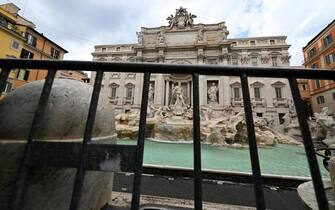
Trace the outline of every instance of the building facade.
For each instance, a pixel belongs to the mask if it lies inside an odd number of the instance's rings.
[[[321,69],[335,69],[335,20],[334,20],[311,40],[308,43],[303,49],[304,59],[304,66],[307,68],[311,68],[316,70]],[[331,112],[335,113],[335,85],[334,80],[309,80],[309,84],[311,99],[312,108],[314,112],[320,112],[323,107],[328,107]]]
[[[62,60],[67,51],[63,48],[36,30],[35,31],[36,26],[31,21],[27,20],[18,14],[20,9],[12,3],[9,3],[0,5],[0,58],[12,58],[35,59],[57,59]],[[43,70],[23,69],[15,69],[17,70],[12,70],[7,81],[7,85],[4,92],[7,93],[29,82],[46,78],[47,71]]]
[[[289,46],[286,42],[286,36],[281,36],[238,38],[228,39],[229,32],[224,22],[213,24],[194,24],[195,15],[188,13],[185,8],[176,9],[176,13],[167,18],[170,25],[150,28],[141,27],[141,31],[137,33],[138,42],[133,44],[99,45],[95,47],[95,51],[92,55],[94,61],[145,62],[165,63],[174,64],[199,64],[249,66],[274,67],[289,66],[290,56],[288,52]],[[278,124],[289,110],[291,95],[287,80],[283,79],[263,78],[249,78],[253,110],[256,115],[274,119]],[[219,76],[200,76],[200,105],[204,109],[209,107],[215,111],[219,111],[231,106],[236,112],[242,111],[243,105],[241,85],[239,77]],[[134,109],[139,109],[142,91],[143,75],[132,73],[106,73],[103,80],[103,89],[110,99],[111,103],[115,104],[116,110],[122,112]],[[192,75],[162,74],[152,74],[150,82],[151,95],[149,99],[154,106],[169,106],[175,103],[174,93],[178,90],[182,92],[185,103],[191,106],[192,102]],[[94,72],[90,81],[94,81]]]

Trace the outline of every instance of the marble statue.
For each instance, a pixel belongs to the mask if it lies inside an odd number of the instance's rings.
[[[181,8],[177,9],[174,17],[172,14],[166,19],[169,21],[169,26],[171,30],[175,25],[178,29],[183,29],[188,26],[193,27],[193,19],[196,18],[196,15],[189,13],[188,13],[186,8],[179,7]]]
[[[204,41],[204,28],[202,27],[201,26],[198,32],[198,41]]]
[[[158,34],[158,35],[157,39],[159,44],[164,44],[165,42],[165,35],[163,30],[161,30]]]
[[[185,107],[186,109],[186,105],[184,100],[183,91],[182,87],[181,87],[177,85],[173,88],[172,93],[173,99],[175,99],[174,105],[175,115],[177,116],[181,116],[184,112]]]
[[[335,120],[329,115],[329,111],[328,107],[323,107],[320,113],[314,113],[316,123],[316,127],[314,136],[313,138],[317,140],[321,140],[328,145],[330,145],[335,144]]]
[[[148,99],[149,103],[153,103],[154,101],[154,90],[152,84],[149,85]]]
[[[141,45],[143,44],[143,36],[142,32],[136,32],[136,33],[138,37],[138,44]]]
[[[217,94],[219,90],[215,83],[213,82],[211,87],[209,88],[207,92],[208,94],[209,103],[218,103]]]

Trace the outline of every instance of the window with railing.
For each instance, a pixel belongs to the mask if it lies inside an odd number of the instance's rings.
[[[321,104],[325,103],[325,99],[324,96],[319,96],[315,99],[317,99],[317,103],[320,104]]]
[[[314,46],[313,48],[309,50],[309,57],[311,58],[315,56],[316,54],[316,49]]]
[[[25,49],[22,49],[21,53],[20,58],[29,59],[33,59],[34,55],[35,54]]]
[[[28,70],[22,69],[21,68],[18,72],[16,77],[17,79],[26,81],[28,80],[30,71]]]
[[[26,37],[25,35],[26,39],[26,43],[31,46],[36,47],[37,43],[37,38],[33,35],[29,33],[26,33]]]
[[[328,35],[323,39],[324,47],[326,47],[333,42],[333,39],[331,34]]]
[[[276,98],[278,99],[282,99],[282,88],[280,87],[275,87]]]
[[[129,82],[126,86],[126,100],[131,100],[133,98],[135,85],[130,83]]]
[[[331,53],[329,54],[328,54],[325,56],[326,64],[329,65],[335,62],[335,53]]]
[[[52,46],[51,50],[50,54],[51,52],[51,58],[54,59],[59,59],[60,53],[58,50],[53,47]]]

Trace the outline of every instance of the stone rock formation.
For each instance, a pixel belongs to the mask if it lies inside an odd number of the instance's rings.
[[[221,112],[214,111],[212,107],[210,106],[201,110],[201,130],[200,128],[201,140],[204,143],[211,144],[217,146],[224,146],[242,148],[248,145],[248,139],[244,114],[243,112],[235,114],[231,108],[227,107]],[[156,107],[152,104],[149,108],[149,114],[147,121],[147,136],[157,140],[179,142],[191,142],[193,139],[193,112],[191,108],[187,109],[182,113],[178,113],[168,107]],[[272,128],[273,120],[259,117],[254,117],[254,122],[257,144],[261,146],[273,146],[279,143],[299,145],[301,144],[293,138],[283,133]],[[133,113],[131,112],[126,114],[120,114],[116,116],[116,125],[119,138],[123,138],[136,139],[138,132],[138,121],[139,113]]]
[[[0,168],[0,209],[4,210],[9,209],[9,199],[12,194],[18,170],[22,157],[27,138],[37,106],[43,85],[45,81],[37,81],[24,85],[15,91],[8,94],[0,103],[0,151],[1,155]],[[43,119],[39,126],[38,135],[36,141],[43,141],[78,142],[82,141],[85,128],[89,105],[92,91],[92,87],[84,83],[78,81],[66,79],[55,79]],[[26,210],[47,209],[51,210],[62,209],[68,209],[70,204],[76,169],[47,168],[33,170],[29,175],[23,207],[22,209]],[[87,210],[97,210],[102,208],[110,200],[112,189],[113,174],[105,172],[87,171],[83,187],[82,199],[78,209]],[[99,100],[94,128],[92,135],[92,143],[115,143],[116,139],[114,120],[114,111],[112,106],[107,99],[101,97]]]

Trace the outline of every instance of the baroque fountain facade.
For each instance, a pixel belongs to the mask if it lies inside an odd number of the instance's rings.
[[[228,38],[229,32],[224,22],[212,24],[194,23],[195,15],[182,8],[176,9],[175,14],[168,17],[168,26],[164,26],[148,28],[144,27],[137,33],[138,43],[129,44],[97,45],[93,54],[93,61],[142,62],[147,62],[181,64],[198,64],[273,67],[289,66],[290,57],[288,50],[290,46],[286,42],[286,36],[253,37],[239,38]],[[201,111],[201,141],[206,143],[239,147],[243,147],[247,141],[246,129],[243,110],[243,101],[240,81],[238,77],[200,75],[199,80],[200,89],[199,96]],[[152,74],[150,81],[148,116],[148,129],[147,137],[163,140],[183,142],[192,140],[192,75],[170,74]],[[274,145],[278,143],[300,144],[300,132],[287,80],[278,78],[249,78],[251,101],[253,109],[257,141],[259,145]],[[137,138],[138,121],[142,90],[143,74],[131,73],[105,72],[102,90],[105,95],[115,107],[116,114],[116,127],[120,138]],[[311,121],[312,130],[319,126],[317,122]],[[92,83],[96,75],[92,73]]]

